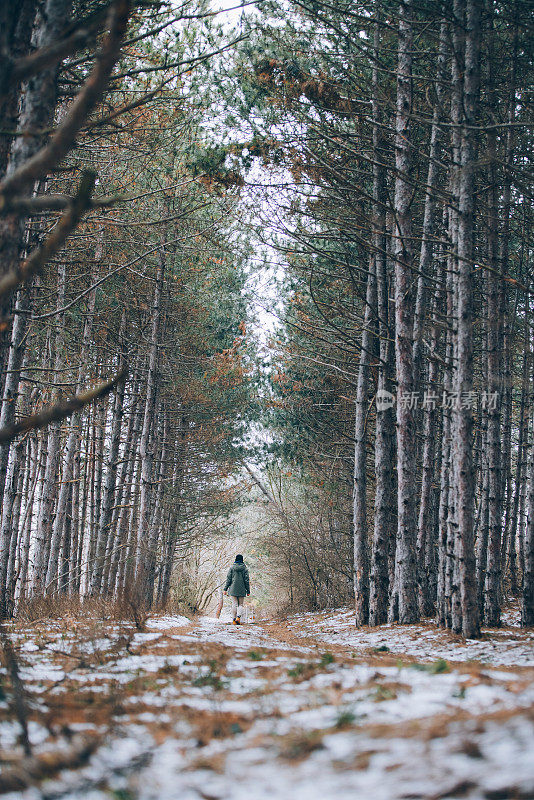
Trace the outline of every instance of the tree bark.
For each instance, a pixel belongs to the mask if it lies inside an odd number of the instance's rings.
[[[447,22],[443,19],[440,29],[440,37],[436,71],[435,96],[430,137],[429,158],[425,192],[424,214],[415,306],[413,339],[414,345],[413,363],[415,387],[419,387],[423,354],[423,335],[428,292],[427,284],[431,273],[435,234],[435,220],[437,203],[436,194],[440,172],[439,163],[441,156],[441,111],[444,106],[444,86],[446,77],[447,57]]]
[[[46,589],[46,581],[51,544],[54,506],[57,485],[60,451],[61,428],[59,421],[49,425],[47,431],[48,435],[46,464],[44,473],[35,540],[34,567],[32,582],[32,592],[34,596],[44,593]],[[58,375],[63,361],[62,345],[63,341],[63,321],[60,317],[58,321],[58,330],[55,339],[54,375]],[[66,267],[64,262],[60,267],[58,274],[57,299],[57,310],[61,309],[64,305],[65,293]],[[53,394],[55,400],[59,400],[59,393],[57,389]]]
[[[371,554],[369,613],[369,625],[378,625],[386,622],[388,611],[389,570],[388,562],[389,551],[394,546],[396,523],[393,471],[395,450],[394,445],[395,430],[393,407],[377,402],[375,430],[375,493],[373,538]],[[380,54],[380,18],[374,24],[373,103],[373,236],[379,347],[377,398],[387,398],[392,392],[391,380],[393,356],[391,344],[392,333],[390,325],[388,267],[386,229],[386,214],[387,192],[385,163],[387,156],[387,143],[381,127],[382,117],[378,95],[379,85],[378,61]]]
[[[424,409],[423,454],[421,480],[421,495],[419,509],[417,545],[418,581],[418,598],[419,614],[424,617],[429,616],[434,612],[434,600],[431,594],[427,554],[434,545],[430,545],[432,524],[432,487],[434,478],[436,430],[438,423],[438,387],[439,371],[437,357],[431,355],[428,370],[428,390],[427,403]],[[436,290],[434,298],[434,322],[432,328],[431,343],[432,353],[437,354],[439,343],[439,328],[436,321],[436,314],[439,303],[440,290]],[[435,396],[437,400],[431,399]]]

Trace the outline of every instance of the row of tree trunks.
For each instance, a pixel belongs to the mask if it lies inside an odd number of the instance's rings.
[[[496,126],[488,128],[484,294],[484,379],[480,388],[473,383],[475,276],[480,255],[475,247],[475,201],[477,190],[482,27],[485,23],[491,49],[494,9],[483,17],[481,0],[458,0],[440,26],[421,223],[421,248],[415,256],[414,189],[413,33],[414,9],[411,0],[403,0],[398,7],[396,95],[391,246],[395,317],[388,321],[388,237],[386,230],[388,146],[381,143],[385,111],[378,90],[380,55],[380,3],[375,11],[374,70],[371,84],[373,192],[370,202],[373,237],[362,316],[358,378],[356,387],[353,513],[355,606],[357,625],[384,622],[384,599],[389,596],[389,619],[408,623],[436,612],[439,623],[467,636],[478,636],[482,618],[487,625],[500,626],[503,582],[509,571],[514,591],[516,586],[515,546],[523,547],[527,539],[521,519],[525,443],[528,439],[525,414],[528,407],[527,332],[515,480],[511,473],[513,417],[511,329],[506,288],[511,204],[510,173],[505,169],[500,193]],[[369,367],[375,354],[377,348],[374,488],[375,526],[368,554],[367,426],[369,397]],[[388,354],[391,340],[395,342],[396,426],[396,488],[387,467],[394,454],[386,423],[389,417],[380,403],[391,385]],[[510,79],[510,107],[506,149],[506,163],[512,163],[515,102],[515,72]],[[447,153],[444,130],[450,131],[449,204],[442,204],[443,194],[439,186]],[[495,61],[490,48],[485,87],[491,102],[496,103]],[[387,499],[397,494],[396,537],[387,530],[393,516]],[[423,392],[423,387],[432,398],[421,412],[413,410]],[[394,553],[394,575],[388,576],[385,567],[389,554]],[[450,124],[442,125],[447,96],[450,100]],[[420,475],[421,487],[417,497],[413,488],[414,475]],[[474,430],[474,404],[478,396],[477,426]],[[436,209],[443,207],[441,230]],[[522,572],[526,554],[522,552],[520,558]],[[448,398],[440,410],[437,403]],[[475,510],[475,495],[481,498]],[[422,445],[418,451],[418,429]]]
[[[151,605],[159,576],[158,599],[168,597],[181,516],[184,467],[174,453],[186,449],[168,406],[174,374],[176,342],[165,342],[165,326],[173,314],[217,316],[208,286],[217,273],[204,282],[206,242],[221,254],[213,219],[180,214],[180,240],[200,241],[197,229],[202,231],[202,247],[182,263],[175,246],[167,249],[167,236],[183,193],[187,208],[204,209],[212,203],[208,191],[181,177],[170,192],[167,185],[189,168],[178,154],[179,135],[174,136],[171,151],[164,145],[147,169],[137,143],[154,109],[140,122],[137,109],[154,98],[135,89],[137,71],[125,84],[119,69],[130,69],[127,58],[116,72],[107,101],[113,110],[118,85],[134,97],[135,114],[120,129],[100,118],[98,108],[120,56],[132,4],[119,0],[87,10],[67,0],[21,0],[16,8],[0,8],[1,109],[6,127],[0,146],[0,357],[2,393],[0,424],[4,436],[0,448],[0,618],[41,603],[44,596],[81,598],[137,596],[142,604]],[[220,324],[201,326],[198,336],[185,332],[196,392],[211,369],[215,386],[221,378],[215,367],[220,350],[232,349],[239,322],[225,320],[225,335],[211,334]],[[104,195],[125,187],[133,151],[134,173],[146,192],[150,223],[142,216],[131,225],[130,205],[108,215],[101,212],[124,195]],[[83,401],[84,408],[71,413],[78,396],[100,382],[115,389]],[[11,443],[11,427],[31,415],[31,430]],[[98,181],[104,201],[90,199],[96,173],[105,162]],[[155,18],[141,3],[135,24]],[[32,419],[43,408],[54,420],[38,430],[43,420]],[[168,252],[172,253],[173,275],[164,274]],[[206,297],[189,296],[189,281]],[[129,269],[139,261],[139,250],[144,251],[142,269]],[[133,148],[121,162],[124,140]],[[228,288],[228,297],[237,298],[241,289]],[[114,383],[107,379],[115,373],[124,377]],[[226,265],[227,255],[212,262]],[[15,78],[18,69],[25,81]]]

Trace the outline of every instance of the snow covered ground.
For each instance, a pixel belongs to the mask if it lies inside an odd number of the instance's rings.
[[[387,647],[391,653],[407,656],[424,660],[441,658],[453,661],[475,661],[495,665],[521,665],[534,667],[534,630],[519,631],[519,611],[508,611],[503,616],[503,627],[498,630],[484,629],[481,640],[466,640],[437,628],[433,624],[404,626],[395,624],[366,629],[356,629],[353,610],[339,609],[335,611],[318,614],[310,613],[293,616],[288,623],[289,629],[305,637],[319,637],[323,642],[353,647],[360,652],[370,648]]]
[[[534,633],[517,628],[512,614],[503,630],[487,633],[481,641],[465,641],[427,625],[355,630],[350,610],[293,616],[286,621],[235,627],[213,618],[153,617],[140,632],[126,625],[90,622],[73,625],[61,621],[13,632],[30,704],[29,736],[38,762],[53,753],[75,751],[58,769],[13,790],[14,768],[20,761],[19,727],[8,708],[9,690],[0,702],[1,789],[9,800],[89,799],[154,800],[279,800],[328,800],[332,798],[467,798],[471,799],[534,798]]]

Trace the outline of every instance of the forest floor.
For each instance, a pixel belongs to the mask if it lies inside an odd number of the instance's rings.
[[[534,798],[534,630],[520,631],[514,610],[507,613],[503,629],[485,632],[481,640],[467,642],[430,624],[355,630],[352,611],[340,610],[234,627],[214,618],[155,617],[147,621],[143,632],[113,621],[63,619],[12,627],[11,635],[27,697],[32,757],[21,758],[20,726],[13,718],[10,683],[3,671],[0,686],[0,790],[3,798],[114,800],[294,800],[429,798],[482,798],[490,800]]]

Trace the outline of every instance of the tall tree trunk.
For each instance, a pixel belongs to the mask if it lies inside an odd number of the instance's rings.
[[[86,429],[83,437],[84,447],[84,461],[80,523],[80,537],[78,553],[78,562],[80,566],[80,593],[84,594],[88,584],[87,575],[91,542],[92,522],[92,511],[93,505],[91,499],[94,488],[94,482],[91,478],[91,472],[94,468],[94,460],[92,448],[95,439],[91,436],[92,424],[91,414],[87,414],[85,423]]]
[[[114,397],[112,421],[110,435],[109,462],[103,489],[102,508],[100,516],[93,568],[88,592],[95,597],[101,589],[107,541],[110,536],[110,529],[113,501],[116,489],[117,462],[119,451],[125,391],[125,380],[116,389]],[[119,335],[121,351],[119,358],[118,371],[121,372],[124,368],[126,361],[126,357],[124,340],[126,321],[125,311],[123,311]]]
[[[102,505],[102,488],[104,453],[104,449],[106,434],[106,399],[100,399],[94,406],[93,442],[92,487],[92,498],[90,544],[87,568],[87,583],[86,592],[90,591],[91,578],[95,564],[100,520]]]
[[[398,529],[396,555],[396,567],[398,578],[398,613],[400,623],[412,623],[418,620],[416,562],[416,508],[412,482],[415,471],[416,438],[412,399],[414,390],[413,357],[413,334],[414,290],[412,224],[411,213],[412,183],[411,107],[412,102],[413,9],[411,0],[402,0],[399,6],[399,30],[395,151],[396,178],[395,183],[395,220],[394,235],[395,279],[395,344],[397,388],[397,465],[398,487]]]
[[[56,493],[60,453],[61,428],[59,422],[52,422],[48,428],[47,455],[35,537],[34,568],[32,582],[32,595],[38,595],[45,592],[52,533],[54,504]],[[55,340],[55,350],[53,379],[57,380],[63,360],[63,321],[60,317],[58,321],[58,328]],[[65,293],[66,267],[64,262],[59,268],[58,277],[57,310],[61,309],[64,305]],[[59,400],[59,390],[54,390],[53,395],[55,401]]]
[[[72,479],[69,484],[68,500],[67,505],[67,512],[65,516],[62,547],[59,559],[58,572],[58,591],[65,595],[69,593],[70,589],[71,555],[73,551],[73,539],[72,535],[73,525],[72,505],[73,489]]]
[[[375,260],[373,255],[370,260],[367,283],[356,400],[355,421],[353,519],[354,553],[354,588],[356,619],[356,626],[368,625],[369,608],[369,563],[367,517],[366,509],[367,503],[367,483],[366,479],[367,465],[367,420],[369,369],[375,339],[372,329],[376,314],[376,287]]]
[[[375,437],[375,473],[376,477],[374,530],[371,558],[371,568],[369,624],[378,625],[386,622],[388,614],[389,565],[390,553],[395,548],[396,522],[395,489],[393,468],[395,456],[395,433],[394,410],[388,401],[392,394],[391,376],[393,365],[393,350],[390,339],[391,335],[388,310],[388,286],[386,258],[377,251],[377,289],[380,339],[377,397],[382,397],[385,401],[381,407],[377,406]],[[380,237],[380,246],[382,250],[385,246],[385,230]]]
[[[456,380],[455,389],[458,400],[454,412],[453,454],[454,476],[457,488],[457,524],[455,553],[458,563],[462,618],[462,633],[468,637],[478,636],[480,631],[476,586],[474,543],[474,479],[472,457],[472,438],[473,418],[470,400],[473,389],[473,253],[474,209],[475,129],[478,119],[477,115],[480,80],[480,0],[467,0],[464,86],[463,96],[464,122],[461,133],[459,178],[458,183],[458,225],[457,242],[458,266],[456,300],[457,327],[456,348]],[[458,10],[463,7],[463,0],[455,0],[456,24],[460,23]]]
[[[526,446],[528,438],[528,400],[530,385],[530,375],[529,375],[531,332],[530,321],[526,313],[524,323],[523,362],[521,395],[518,426],[519,431],[512,506],[510,514],[510,526],[506,556],[509,565],[512,595],[516,595],[518,590],[517,580],[516,545],[517,532],[519,520],[519,511],[521,490],[524,482],[523,474]],[[529,297],[528,289],[530,285],[527,283],[526,299]]]
[[[150,517],[150,503],[153,483],[154,445],[154,426],[156,407],[158,351],[161,321],[161,312],[163,283],[165,260],[164,241],[161,246],[159,267],[156,279],[152,315],[151,339],[148,357],[148,364],[144,416],[140,444],[141,470],[140,503],[137,536],[136,577],[139,597],[145,599],[148,575],[146,568],[147,550],[147,539],[149,535]]]
[[[507,304],[507,277],[509,273],[509,254],[511,203],[511,180],[514,151],[514,128],[517,101],[516,94],[519,21],[519,8],[516,0],[513,52],[511,59],[512,64],[509,95],[504,163],[504,169],[502,199],[502,230],[499,237],[499,250],[501,279],[499,288],[500,314],[503,324],[504,347],[503,352],[503,381],[504,385],[503,402],[502,438],[503,442],[503,481],[506,491],[504,534],[501,551],[501,562],[503,566],[503,578],[506,572],[506,565],[510,567],[511,590],[514,596],[517,592],[517,580],[515,554],[515,532],[517,528],[517,517],[518,507],[515,503],[517,485],[512,481],[511,452],[512,412],[513,407],[512,378],[512,357],[511,346],[513,326],[509,319]],[[512,541],[511,529],[515,529]]]
[[[419,615],[424,616],[430,616],[434,610],[434,601],[431,595],[427,553],[431,550],[430,542],[432,527],[431,521],[432,511],[432,487],[435,471],[435,452],[436,430],[438,422],[438,395],[437,391],[439,374],[437,355],[439,343],[439,327],[436,317],[440,293],[439,288],[434,295],[434,320],[432,328],[431,341],[432,354],[430,356],[428,371],[428,387],[424,412],[423,453],[421,480],[421,496],[419,508],[417,543],[418,585],[418,595]]]
[[[17,563],[22,542],[22,532],[20,525],[22,502],[22,493],[24,481],[23,469],[21,465],[14,501],[12,508],[12,534],[6,584],[8,601],[7,614],[10,618],[14,615],[15,605],[15,593],[18,574]],[[24,447],[22,453],[22,462],[26,448]]]
[[[527,489],[528,495],[528,507],[524,538],[523,592],[522,590],[521,621],[522,626],[534,626],[534,407],[533,405],[532,422],[532,428],[533,434],[530,448],[529,469]]]
[[[480,610],[484,608],[484,589],[486,577],[486,568],[488,557],[489,519],[489,505],[488,501],[489,487],[489,477],[487,453],[485,451],[481,460],[481,477],[480,494],[477,525],[476,554],[476,566],[477,598]],[[486,450],[487,436],[487,432],[484,431],[481,441],[483,450]]]
[[[452,617],[451,598],[453,559],[452,549],[449,545],[450,537],[450,520],[452,512],[449,503],[451,496],[451,451],[452,417],[451,411],[447,403],[442,403],[442,428],[440,486],[438,520],[438,549],[437,610],[436,619],[438,624],[445,627],[450,626]],[[452,209],[444,209],[444,229],[449,231],[449,253],[445,267],[444,292],[445,301],[443,315],[448,323],[445,338],[443,378],[443,394],[445,398],[451,395],[453,378],[453,347],[454,343],[453,318],[453,263],[452,252],[453,228]],[[453,176],[451,176],[451,187],[453,184]]]
[[[167,458],[168,436],[168,421],[167,416],[163,410],[163,419],[159,438],[162,443],[158,475],[158,484],[154,499],[155,500],[151,516],[150,529],[148,543],[148,557],[146,567],[146,606],[151,608],[153,601],[153,596],[156,571],[158,543],[160,539],[167,476],[168,472]]]
[[[378,625],[386,622],[388,611],[389,572],[388,561],[389,550],[393,546],[396,528],[395,521],[393,469],[395,435],[393,409],[388,401],[392,397],[391,386],[392,351],[391,342],[392,333],[390,328],[386,225],[386,214],[387,192],[385,163],[387,155],[387,142],[381,126],[382,117],[378,95],[379,72],[378,61],[380,54],[380,20],[378,16],[374,26],[373,99],[373,237],[379,345],[379,352],[375,433],[375,493],[373,538],[371,554],[369,611],[369,624]]]
[[[435,237],[436,193],[440,171],[439,166],[441,146],[441,111],[444,105],[444,86],[446,77],[447,59],[447,39],[448,27],[447,22],[443,19],[440,29],[440,37],[435,88],[435,100],[433,107],[428,168],[425,193],[424,214],[415,307],[413,340],[414,352],[413,357],[414,381],[416,389],[420,382],[423,353],[423,335],[428,292],[427,284],[431,271]]]
[[[502,512],[502,496],[503,488],[501,455],[501,412],[500,407],[502,392],[501,372],[502,368],[502,328],[499,298],[499,284],[497,242],[497,194],[495,161],[490,166],[490,198],[488,212],[488,259],[491,269],[487,276],[487,330],[488,334],[487,343],[487,390],[488,394],[486,398],[488,483],[487,492],[488,518],[488,541],[484,596],[484,615],[486,624],[492,627],[498,627],[500,623]],[[489,133],[488,156],[491,160],[496,158],[496,150],[495,133],[493,129]]]
[[[68,593],[72,596],[79,594],[80,582],[80,565],[79,561],[80,541],[80,484],[81,480],[80,459],[80,431],[78,431],[78,448],[73,457],[72,488],[73,486],[72,495],[71,513],[72,523],[72,534],[71,555],[69,565],[69,588]]]

